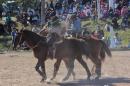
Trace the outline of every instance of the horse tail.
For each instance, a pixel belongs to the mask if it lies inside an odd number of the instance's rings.
[[[99,41],[102,43],[103,47],[101,49],[100,56],[104,58],[105,58],[105,51],[109,57],[112,57],[111,51],[110,50],[104,41]]]

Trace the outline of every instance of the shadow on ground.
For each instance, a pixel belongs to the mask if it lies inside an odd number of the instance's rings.
[[[126,84],[130,84],[130,78],[102,78],[104,79],[97,80],[93,80],[89,81],[84,79],[71,82],[59,83],[57,84],[60,86],[116,86],[113,84],[122,84],[120,83]]]

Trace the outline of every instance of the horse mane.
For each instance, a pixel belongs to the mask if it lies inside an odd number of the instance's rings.
[[[41,41],[39,40],[46,41],[46,37],[41,36],[37,34],[34,32],[24,29],[22,32],[32,40],[36,42]]]

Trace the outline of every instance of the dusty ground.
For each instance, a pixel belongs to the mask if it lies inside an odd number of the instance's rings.
[[[0,54],[0,86],[130,86],[130,51],[114,51],[112,52],[113,56],[112,58],[107,58],[103,64],[102,73],[102,78],[98,81],[87,81],[86,78],[86,73],[85,71],[78,62],[75,62],[75,68],[76,76],[76,80],[73,81],[72,76],[71,76],[69,80],[65,82],[60,82],[63,77],[64,77],[66,73],[66,69],[63,62],[62,61],[62,66],[61,64],[60,69],[56,79],[51,83],[50,84],[44,83],[40,83],[41,78],[35,70],[35,68],[34,68],[37,61],[33,56],[32,52],[5,52],[5,54]],[[47,74],[48,78],[51,78],[53,70],[53,65],[55,61],[56,60],[49,60],[47,61],[46,62]],[[89,64],[90,69],[92,65],[90,61],[86,61],[89,63]]]

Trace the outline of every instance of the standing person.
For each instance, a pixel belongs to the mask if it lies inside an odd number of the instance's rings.
[[[112,24],[114,29],[117,30],[119,29],[119,25],[117,21],[118,21],[116,17],[113,17],[112,20]]]
[[[12,46],[14,44],[17,33],[17,29],[15,28],[14,27],[11,33],[12,39]]]
[[[81,31],[81,20],[78,16],[74,15],[72,19],[72,26],[73,24],[72,33],[73,37],[78,37],[80,35]]]
[[[127,6],[123,6],[123,8],[121,10],[121,16],[123,17],[128,14],[128,7]]]
[[[113,18],[114,14],[114,11],[112,7],[110,7],[108,13],[109,13],[109,17],[112,18]]]

